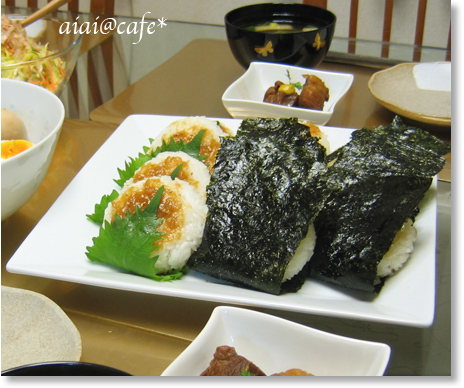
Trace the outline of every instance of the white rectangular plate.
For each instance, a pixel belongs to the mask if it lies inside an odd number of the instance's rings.
[[[433,323],[435,300],[436,180],[422,202],[421,211],[416,220],[418,235],[413,254],[405,267],[387,282],[378,296],[372,299],[360,293],[331,286],[308,279],[300,291],[278,296],[228,285],[194,271],[190,271],[178,281],[168,282],[158,282],[108,266],[90,262],[85,255],[86,247],[92,245],[92,238],[98,235],[98,226],[87,220],[86,215],[93,213],[95,204],[100,202],[102,196],[117,188],[114,179],[118,177],[117,168],[122,168],[129,157],[136,157],[145,145],[149,145],[149,139],[154,138],[170,123],[180,118],[176,116],[134,115],[128,117],[82,169],[37,225],[7,264],[7,270],[11,272],[117,289],[192,299],[245,305],[304,313],[397,324],[418,327],[428,327]],[[332,151],[347,142],[352,130],[344,128],[320,127],[328,135]],[[238,128],[241,120],[233,119],[217,119],[232,129]]]

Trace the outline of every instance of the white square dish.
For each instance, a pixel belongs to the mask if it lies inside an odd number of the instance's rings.
[[[380,376],[384,374],[390,358],[391,348],[385,344],[354,339],[325,332],[270,315],[242,308],[221,306],[216,308],[202,331],[196,338],[162,374],[162,376],[199,376],[208,366],[218,346],[227,345],[235,348],[236,352],[255,364],[267,375],[282,372],[296,367],[316,376]]]
[[[117,168],[122,168],[130,156],[136,155],[169,124],[182,117],[176,116],[133,115],[127,118],[108,140],[96,153],[76,176],[7,263],[6,268],[9,272],[130,291],[184,298],[250,306],[303,313],[420,327],[428,327],[433,323],[435,307],[436,226],[437,214],[436,179],[424,199],[415,223],[418,233],[414,251],[406,266],[386,282],[380,294],[373,299],[369,296],[335,287],[309,279],[298,292],[281,295],[272,295],[231,285],[191,270],[176,282],[159,282],[112,267],[90,262],[85,254],[86,248],[98,234],[99,226],[89,221],[85,214],[91,214],[102,197],[116,188]],[[347,128],[321,127],[334,151],[348,141],[353,130]],[[235,132],[242,120],[214,118]]]
[[[324,125],[330,120],[337,104],[350,88],[355,77],[351,74],[329,72],[293,66],[258,62],[252,62],[247,71],[226,89],[222,97],[223,104],[231,116],[235,118],[272,117],[276,118],[287,117],[297,117],[317,125]],[[288,82],[287,70],[290,74],[291,82],[304,82],[303,74],[310,74],[315,75],[321,79],[329,90],[329,100],[325,103],[322,111],[296,107],[291,107],[263,102],[264,95],[268,88],[274,85],[276,81]]]

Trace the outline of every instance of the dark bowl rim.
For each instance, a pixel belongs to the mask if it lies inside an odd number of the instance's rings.
[[[233,13],[252,8],[258,8],[268,6],[274,6],[278,8],[288,7],[295,8],[316,9],[325,13],[333,17],[333,21],[317,29],[326,29],[331,27],[336,24],[337,17],[334,13],[327,9],[307,4],[297,3],[256,3],[236,8],[228,11],[224,17],[224,21],[226,26],[230,26],[238,30],[242,31],[246,31],[250,33],[262,34],[266,32],[252,31],[247,29],[243,27],[238,26],[229,20]],[[298,32],[305,34],[315,32],[313,31],[308,31],[306,32]]]
[[[1,376],[21,376],[21,374],[16,373],[25,370],[39,370],[43,367],[66,366],[70,367],[79,366],[96,370],[100,370],[110,372],[113,374],[107,374],[105,375],[124,376],[131,376],[130,374],[121,370],[112,367],[94,363],[89,362],[77,361],[50,361],[48,362],[41,362],[28,364],[20,366],[14,367],[1,371]]]

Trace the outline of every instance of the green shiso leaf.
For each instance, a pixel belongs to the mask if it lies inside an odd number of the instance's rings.
[[[200,130],[194,138],[190,142],[186,143],[182,140],[176,141],[172,137],[169,143],[163,141],[161,146],[156,148],[153,152],[149,153],[149,147],[144,147],[144,152],[139,154],[136,158],[130,158],[129,162],[125,162],[125,169],[118,169],[119,179],[115,179],[115,181],[121,188],[126,181],[133,177],[136,171],[145,163],[155,157],[162,152],[170,151],[171,152],[176,152],[181,151],[201,161],[207,157],[200,154],[200,148],[202,137],[206,130]]]
[[[174,180],[178,175],[183,166],[183,164],[181,164],[177,166],[171,174],[171,178]]]
[[[141,211],[138,207],[133,215],[128,211],[125,217],[116,216],[113,223],[105,222],[104,227],[101,227],[98,236],[92,239],[94,245],[87,247],[86,255],[90,261],[107,264],[120,268],[133,273],[159,281],[168,281],[177,279],[182,276],[184,270],[180,270],[170,274],[162,275],[154,266],[159,256],[152,257],[152,252],[157,249],[156,242],[162,238],[162,233],[157,230],[163,219],[158,219],[156,216],[164,187],[161,187],[146,209]]]
[[[199,160],[203,160],[207,157],[200,155],[200,147],[201,143],[205,130],[200,130],[194,138],[190,142],[186,143],[182,140],[176,141],[172,138],[167,145],[164,141],[161,147],[157,147],[153,153],[153,157],[157,156],[160,153],[166,151],[170,151],[174,152],[178,151],[182,151],[195,158]]]
[[[119,194],[116,190],[112,190],[114,191],[109,195],[104,195],[99,203],[95,205],[95,209],[93,214],[91,214],[87,215],[87,218],[91,221],[100,225],[103,224],[105,210],[110,202],[112,202]]]
[[[125,169],[118,169],[119,179],[115,179],[115,181],[121,188],[125,182],[132,178],[137,170],[145,163],[153,158],[152,154],[143,153],[139,153],[139,155],[135,158],[130,157],[128,162],[125,162]]]
[[[186,143],[182,140],[176,142],[172,137],[169,143],[163,141],[162,146],[157,148],[152,154],[150,151],[150,147],[144,145],[143,150],[136,158],[129,158],[129,161],[125,163],[124,169],[118,169],[119,179],[114,180],[121,188],[130,179],[134,176],[135,172],[144,164],[162,152],[169,151],[173,152],[182,151],[195,158],[202,161],[207,157],[200,154],[200,148],[202,137],[206,130],[200,130],[194,138],[190,142]],[[101,200],[100,203],[95,205],[95,210],[93,214],[87,215],[88,220],[101,225],[103,223],[105,210],[110,202],[114,200],[118,195],[118,191],[114,190],[110,195],[104,195]],[[173,172],[171,176],[173,180],[179,173],[181,166],[178,166]],[[151,143],[154,139],[149,139]]]

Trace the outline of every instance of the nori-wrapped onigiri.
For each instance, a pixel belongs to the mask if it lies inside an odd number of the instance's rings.
[[[329,168],[325,178],[333,189],[323,209],[319,212],[314,224],[318,236],[313,256],[309,264],[311,277],[323,281],[366,292],[378,293],[383,285],[385,277],[378,275],[378,265],[389,250],[396,235],[409,220],[413,222],[419,210],[418,205],[431,184],[433,177],[443,168],[446,161],[443,156],[450,151],[450,146],[423,130],[405,125],[397,116],[390,125],[369,130],[364,128],[353,132],[351,140],[345,145],[327,157]]]
[[[307,239],[315,238],[311,232],[313,220],[321,208],[325,194],[325,186],[317,183],[327,168],[323,161],[327,153],[317,137],[311,137],[307,126],[294,119],[249,119],[243,121],[235,137],[222,138],[210,184],[207,188],[207,201],[208,211],[202,243],[187,263],[189,267],[202,273],[246,287],[274,294],[297,291],[305,281],[307,273],[303,268],[296,269],[297,274],[285,282],[286,270],[295,254],[300,245],[311,246]]]

